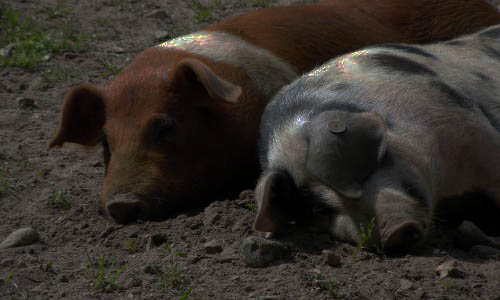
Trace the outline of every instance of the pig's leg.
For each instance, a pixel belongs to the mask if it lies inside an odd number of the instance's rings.
[[[422,207],[421,201],[410,196],[402,190],[391,188],[383,188],[376,193],[375,206],[375,215],[382,248],[386,252],[394,252],[407,251],[421,243],[424,238],[428,221],[430,214],[426,209]]]

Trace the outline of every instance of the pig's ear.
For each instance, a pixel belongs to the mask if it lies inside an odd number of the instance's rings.
[[[310,122],[309,133],[310,144],[307,155],[307,169],[319,179],[344,196],[351,198],[360,198],[362,194],[362,183],[375,169],[383,156],[385,149],[386,128],[383,119],[375,112],[361,113],[353,113],[330,111],[320,115],[314,120]]]
[[[50,143],[48,147],[60,147],[66,142],[75,143],[87,146],[95,146],[100,140],[100,134],[105,121],[105,109],[103,99],[101,93],[95,87],[88,85],[81,85],[72,89],[66,96],[63,107],[60,125],[57,133]]]
[[[198,60],[187,58],[178,63],[171,77],[169,87],[175,92],[189,92],[199,88],[206,93],[213,99],[225,101],[231,103],[237,103],[242,93],[241,87],[221,78],[216,74],[205,64]]]
[[[291,177],[287,174],[279,172],[270,172],[265,174],[260,178],[255,191],[255,198],[257,202],[258,209],[256,218],[254,224],[254,229],[261,232],[268,232],[270,233],[280,231],[292,217],[289,212],[294,206],[294,199],[296,195],[296,187]]]

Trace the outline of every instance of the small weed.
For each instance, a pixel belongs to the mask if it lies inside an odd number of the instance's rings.
[[[188,290],[183,293],[179,299],[180,300],[188,300],[188,299],[192,292],[192,288],[189,288]]]
[[[139,248],[139,242],[137,238],[129,238],[124,241],[125,247],[130,254],[133,254],[138,252]]]
[[[163,290],[167,290],[170,288],[176,288],[181,286],[185,284],[185,280],[183,277],[182,272],[178,267],[179,266],[174,266],[171,268],[166,272],[161,272],[161,285]]]
[[[276,2],[275,0],[251,0],[251,5],[255,7],[267,7]]]
[[[373,250],[377,253],[382,253],[382,249],[380,247],[374,240],[374,236],[373,236],[375,224],[375,218],[372,218],[369,223],[365,226],[364,227],[362,223],[360,227],[362,229],[361,230],[359,234],[359,241],[357,247],[359,253],[362,250]]]
[[[40,10],[41,13],[46,13],[49,19],[52,19],[66,16],[67,15],[71,12],[71,8],[62,2],[58,1],[58,2],[55,6],[47,5],[43,5]]]
[[[177,251],[173,254],[179,257],[183,258],[187,257],[187,253],[179,251]]]
[[[19,287],[13,280],[15,272],[15,270],[13,270],[9,272],[5,278],[0,278],[0,284],[3,285],[2,290],[6,293],[10,292],[14,294],[11,294],[10,299],[27,299],[27,296],[21,291]]]
[[[8,194],[10,188],[10,184],[8,180],[5,177],[5,175],[3,171],[0,171],[0,198],[2,198]]]
[[[336,281],[332,279],[327,281],[322,281],[320,285],[319,285],[321,289],[327,290],[328,294],[328,298],[336,300],[344,299],[344,295],[339,292],[339,289]]]
[[[243,207],[248,210],[255,213],[256,211],[257,213],[257,207],[255,203],[253,202],[249,202],[251,203],[247,203],[243,204]]]
[[[332,279],[333,280],[328,281],[327,287],[328,295],[331,299],[335,299],[336,300],[340,299],[344,299],[344,296],[340,293],[339,292],[338,287],[336,281]]]
[[[445,280],[444,282],[443,280],[443,285],[445,289],[450,290],[450,289],[454,289],[458,286],[457,285],[454,281],[450,280]]]
[[[41,180],[42,179],[47,175],[45,171],[46,170],[38,169],[35,173],[35,177],[36,177]]]
[[[162,272],[160,280],[162,289],[167,290],[170,288],[176,288],[184,286],[187,282],[183,275],[183,271],[180,268],[175,260],[175,256],[180,257],[186,257],[187,255],[186,253],[173,249],[172,246],[166,243],[164,249],[167,254],[169,258],[171,267],[166,272]]]
[[[56,209],[62,210],[66,210],[70,209],[71,205],[66,196],[64,190],[60,189],[61,190],[57,190],[53,196],[49,198],[48,203],[49,207]]]
[[[41,266],[41,269],[46,272],[54,272],[53,265],[53,263],[50,259],[46,264]]]
[[[191,8],[194,12],[195,14],[194,19],[196,24],[201,24],[201,23],[213,21],[215,19],[213,15],[214,9],[215,9],[215,5],[210,5],[206,6],[199,2],[200,1],[196,1],[192,4]]]
[[[12,284],[12,280],[14,276],[15,272],[15,270],[13,270],[9,272],[5,278],[5,279],[1,280],[3,281],[3,288],[5,292]]]
[[[117,66],[112,63],[108,60],[102,62],[102,67],[106,70],[100,73],[105,76],[109,76],[118,74],[123,71],[123,68]]]
[[[88,251],[86,251],[87,261],[87,268],[92,281],[94,289],[109,292],[121,287],[117,282],[120,278],[122,274],[126,271],[128,265],[124,265],[120,267],[116,265],[116,262],[113,258],[110,263],[104,255],[100,255],[97,259],[91,257]]]
[[[61,54],[65,52],[80,52],[86,49],[85,45],[88,39],[75,24],[67,22],[59,26],[53,26],[63,30],[55,30],[52,28],[42,28],[31,16],[22,16],[20,12],[12,9],[6,9],[1,16],[0,21],[0,47],[8,46],[11,50],[0,56],[0,67],[11,66],[20,67],[29,70],[36,70],[41,63],[50,59],[52,55]]]

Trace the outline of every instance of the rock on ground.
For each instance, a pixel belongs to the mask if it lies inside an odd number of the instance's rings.
[[[31,227],[25,227],[27,228],[22,228],[15,231],[11,233],[8,237],[4,239],[0,245],[0,249],[2,249],[30,245],[39,241],[39,233]]]
[[[272,262],[284,257],[289,254],[289,248],[281,242],[275,241],[253,236],[247,238],[242,242],[241,247],[242,252],[244,260],[248,266],[255,267],[264,267],[271,264]]]

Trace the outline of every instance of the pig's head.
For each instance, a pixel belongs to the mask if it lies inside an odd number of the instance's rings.
[[[313,222],[317,219],[313,212],[319,208],[326,209],[330,219],[328,230],[337,238],[357,243],[362,224],[370,224],[373,214],[373,208],[364,207],[364,183],[376,169],[385,153],[386,143],[386,128],[384,120],[375,112],[350,112],[333,110],[307,116],[300,114],[293,120],[280,127],[270,140],[266,169],[258,182],[255,194],[258,210],[254,226],[257,231],[269,233],[280,231],[289,222],[310,214]]]
[[[59,129],[49,147],[60,146],[67,142],[91,147],[102,143],[106,171],[101,201],[106,211],[116,222],[125,223],[138,219],[157,220],[183,209],[198,206],[226,188],[232,179],[241,179],[232,172],[242,156],[248,158],[250,152],[246,138],[251,139],[237,124],[238,116],[232,113],[243,97],[241,87],[222,78],[238,78],[238,74],[196,59],[183,57],[179,55],[168,55],[162,50],[153,48],[138,56],[128,68],[113,81],[102,87],[83,85],[74,88],[66,95]],[[239,164],[244,169],[248,160]]]

